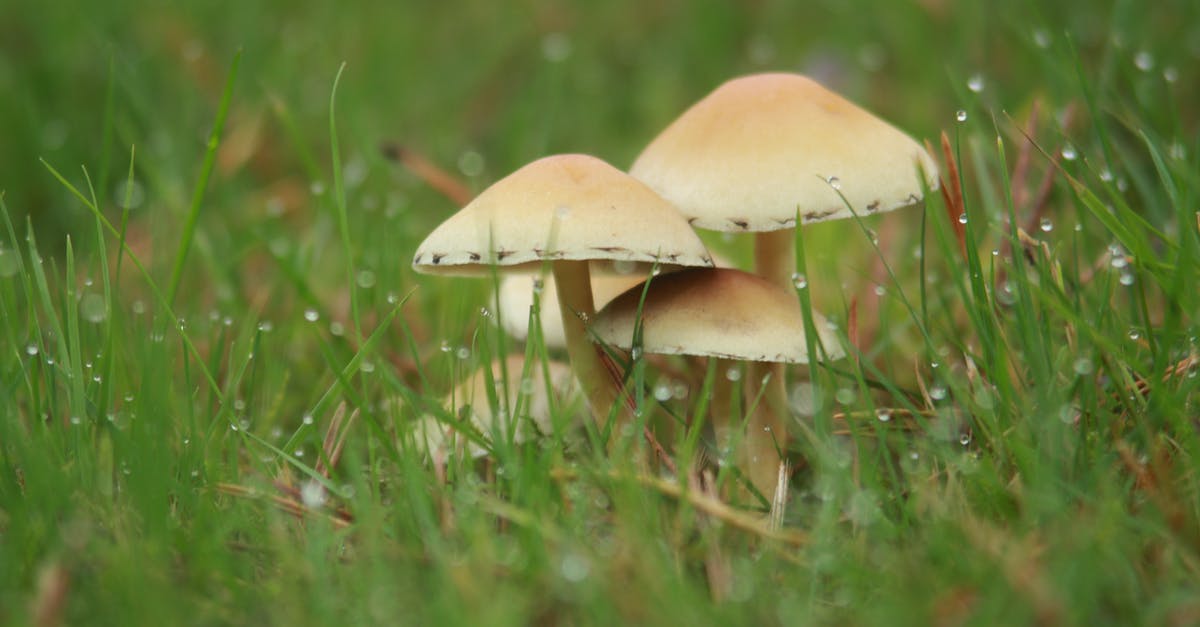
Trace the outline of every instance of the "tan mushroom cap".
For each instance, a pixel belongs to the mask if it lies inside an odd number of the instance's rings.
[[[629,171],[678,206],[700,228],[723,231],[768,231],[793,227],[798,209],[803,223],[852,217],[846,203],[861,215],[892,210],[918,203],[922,198],[918,164],[930,189],[937,187],[937,166],[923,148],[909,136],[805,76],[774,72],[731,79],[691,107],[649,144]]]
[[[809,363],[801,308],[795,295],[755,275],[734,269],[690,269],[652,279],[642,310],[643,348],[648,353],[708,356],[740,360],[800,363]],[[639,285],[620,295],[599,312],[590,328],[605,342],[623,348],[631,348],[636,314],[643,287]],[[814,311],[814,322],[821,341],[830,359],[841,358],[844,353],[830,323]]]
[[[522,384],[521,378],[525,362],[521,356],[508,356],[505,363],[508,373],[507,386],[503,377],[503,369],[499,360],[493,362],[491,368],[493,383],[498,398],[506,397],[511,407],[515,407],[520,395],[523,407],[514,434],[514,441],[519,443],[532,439],[538,433],[552,432],[550,397],[547,393],[546,380],[540,362],[532,365],[528,384]],[[488,381],[482,368],[456,387],[454,394],[445,400],[446,410],[456,413],[456,407],[470,406],[470,420],[473,427],[485,436],[510,428],[506,415],[493,413],[488,394]],[[453,442],[472,457],[482,457],[487,451],[460,435],[454,438],[453,429],[433,416],[425,416],[413,425],[416,447],[428,456],[436,458],[448,455]],[[561,362],[549,361],[546,364],[553,392],[560,402],[568,401],[577,390],[570,368]]]
[[[544,260],[608,260],[649,264],[657,262],[684,266],[712,266],[711,257],[678,209],[642,183],[595,157],[570,153],[538,159],[497,182],[434,230],[416,250],[412,266],[419,272],[445,274],[482,274],[492,263],[508,268],[537,269]]]

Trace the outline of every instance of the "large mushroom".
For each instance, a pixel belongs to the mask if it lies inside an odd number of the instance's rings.
[[[766,73],[731,79],[684,112],[645,148],[629,171],[678,206],[696,227],[713,230],[755,232],[755,271],[777,285],[791,290],[795,265],[793,227],[801,224],[884,212],[920,203],[924,187],[937,188],[937,166],[924,149],[911,137],[805,76],[785,73]],[[772,375],[766,394],[769,425],[783,439],[786,409],[782,365],[768,367]]]
[[[578,154],[544,157],[525,166],[489,187],[462,209],[437,227],[416,250],[412,266],[421,273],[483,275],[493,266],[501,270],[537,271],[549,264],[556,282],[569,360],[597,421],[606,419],[620,393],[618,382],[608,372],[597,349],[587,339],[585,324],[594,313],[588,260],[607,260],[649,269],[652,265],[712,266],[711,256],[679,211],[650,188],[597,158]]]
[[[728,360],[782,363],[806,363],[810,361],[799,303],[792,293],[756,275],[733,269],[689,269],[654,278],[646,289],[643,302],[643,285],[636,286],[617,297],[597,314],[592,330],[598,339],[615,346],[628,349],[632,347],[639,313],[642,327],[642,349],[647,353],[693,355]],[[744,435],[739,453],[748,470],[752,482],[761,493],[770,494],[776,480],[777,463],[776,446],[784,444],[771,429],[750,426]],[[723,393],[716,393],[712,412],[714,429],[719,447],[724,448],[736,437],[728,413],[728,397]],[[819,335],[829,349],[828,356],[833,359],[841,356],[832,327],[818,314],[814,322]],[[718,380],[717,392],[728,391],[727,384]]]

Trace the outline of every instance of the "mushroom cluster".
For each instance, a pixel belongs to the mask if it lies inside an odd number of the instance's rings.
[[[417,272],[484,275],[492,269],[527,273],[549,270],[556,286],[562,326],[561,339],[594,419],[603,423],[621,414],[622,382],[593,340],[631,350],[640,318],[642,349],[649,352],[768,362],[764,408],[750,416],[740,455],[760,492],[774,485],[779,450],[786,444],[788,415],[784,397],[783,364],[810,360],[792,275],[795,262],[793,230],[801,224],[882,212],[921,203],[924,188],[937,188],[937,166],[921,146],[907,135],[810,79],[793,73],[747,75],[727,82],[688,109],[645,148],[627,174],[592,156],[560,155],[539,159],[494,184],[435,230],[419,247],[412,262]],[[755,275],[732,269],[718,269],[693,228],[755,233]],[[824,319],[814,314],[818,338],[827,358],[839,358],[844,350]],[[717,402],[714,425],[719,443],[733,439],[733,428]],[[522,302],[519,288],[507,287],[501,302]],[[505,312],[509,322],[528,320],[527,310]],[[601,295],[610,302],[597,314],[594,303]],[[591,277],[591,269],[617,277]]]

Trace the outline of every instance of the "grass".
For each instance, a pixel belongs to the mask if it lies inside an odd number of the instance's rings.
[[[1197,353],[1200,15],[1192,2],[1023,2],[1019,11],[986,3],[760,3],[744,9],[722,3],[500,6],[478,1],[449,8],[400,3],[362,13],[315,3],[249,3],[232,10],[120,0],[113,3],[19,2],[0,15],[0,443],[0,623],[532,623],[1193,624],[1200,620],[1200,511]],[[715,505],[706,495],[609,460],[595,439],[571,433],[567,406],[543,441],[518,446],[510,433],[474,434],[493,449],[488,465],[453,459],[443,475],[426,464],[403,428],[422,414],[458,421],[439,401],[456,383],[500,353],[548,354],[498,333],[487,282],[417,276],[408,267],[412,249],[455,205],[379,151],[390,141],[447,168],[473,192],[547,152],[590,151],[622,167],[676,113],[727,77],[764,68],[807,71],[933,146],[945,180],[922,209],[803,229],[803,302],[839,323],[852,358],[813,367],[812,420],[797,420],[791,497],[781,533],[763,531],[758,501]],[[656,405],[650,392],[683,384],[685,364],[638,361],[648,419],[700,415],[717,372],[692,372],[687,396]],[[705,437],[694,421],[668,437],[682,468]],[[705,234],[713,249],[746,261],[748,240]]]

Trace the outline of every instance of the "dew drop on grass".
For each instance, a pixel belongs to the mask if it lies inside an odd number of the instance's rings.
[[[365,269],[359,271],[356,276],[356,282],[359,287],[363,289],[369,289],[375,286],[377,281],[375,273],[370,270]]]
[[[800,273],[793,273],[791,278],[794,286],[797,289],[805,289],[807,286],[807,279],[805,275]]]
[[[726,380],[733,382],[739,381],[742,377],[741,369],[736,366],[727,369],[725,374]]]
[[[581,582],[589,576],[591,567],[590,563],[586,557],[575,553],[567,553],[561,560],[559,566],[560,573],[564,579],[570,582],[575,583]]]
[[[970,91],[974,93],[979,93],[983,91],[985,87],[985,80],[982,74],[976,73],[968,78],[967,86]]]
[[[1119,279],[1119,283],[1124,286],[1132,286],[1135,282],[1135,277],[1133,273],[1128,271],[1125,271],[1120,274]]]
[[[557,63],[564,61],[570,56],[572,47],[570,38],[564,33],[560,32],[551,32],[544,36],[541,43],[541,48],[543,56],[548,62]]]
[[[1114,269],[1123,269],[1127,267],[1128,263],[1128,259],[1122,254],[1117,254],[1112,257],[1110,264]]]
[[[1094,370],[1094,364],[1089,358],[1077,358],[1073,364],[1073,369],[1076,374],[1082,376],[1091,374]]]
[[[273,329],[273,324],[269,321],[262,321],[257,325],[257,329],[262,332],[265,333],[271,332]]]
[[[1076,159],[1078,155],[1076,148],[1071,144],[1068,143],[1062,147],[1060,153],[1063,159],[1067,161],[1072,161]]]
[[[877,419],[881,422],[888,422],[892,419],[892,414],[890,410],[885,408],[881,408],[876,410],[876,415]]]
[[[1177,68],[1173,66],[1168,66],[1163,69],[1162,75],[1165,81],[1172,84],[1177,82],[1179,77],[1179,72]]]
[[[465,346],[460,346],[455,353],[456,357],[461,360],[465,360],[469,358],[471,354],[471,352],[469,348]],[[364,364],[365,367],[365,361]]]
[[[938,384],[930,388],[929,393],[932,400],[937,401],[944,400],[947,396],[947,389],[945,386]]]
[[[1040,230],[1044,232],[1051,232],[1053,229],[1053,222],[1048,218],[1042,218],[1039,224]]]
[[[1147,72],[1154,68],[1154,60],[1153,56],[1149,51],[1141,50],[1136,53],[1134,57],[1134,64],[1137,69],[1143,72]]]
[[[144,301],[138,300],[134,300],[131,306],[131,309],[134,314],[140,315],[144,313],[146,309]]]
[[[841,186],[840,179],[835,176],[830,176],[827,180],[827,184],[835,190],[840,190]]]
[[[343,324],[339,322],[335,321],[330,323],[329,329],[331,334],[339,337],[345,334],[345,328]]]
[[[469,150],[462,153],[459,158],[457,164],[459,169],[462,174],[468,177],[477,177],[483,173],[485,164],[483,156],[478,152],[473,150]]]
[[[305,425],[312,425],[314,422],[314,418],[312,414],[305,413],[302,418],[302,423]]]
[[[655,399],[660,402],[665,402],[671,399],[673,397],[671,386],[665,383],[660,383],[655,386],[653,394]]]
[[[320,318],[319,312],[314,309],[310,308],[305,310],[304,314],[304,319],[309,322],[317,322]]]
[[[308,480],[301,487],[301,499],[305,506],[311,509],[318,509],[325,505],[327,497],[324,487],[318,482],[314,480]]]
[[[630,351],[630,355],[631,359],[635,361],[641,359],[644,350],[640,347],[634,346]]]
[[[71,416],[69,420],[72,425],[79,425],[82,423],[82,419],[78,416]]]
[[[1131,329],[1128,334],[1129,339],[1134,341],[1139,340],[1141,336],[1140,332],[1136,329]]]
[[[964,224],[964,225],[968,223],[968,217],[966,213],[964,212],[965,213],[961,213],[958,217],[958,221],[960,224]]]
[[[1051,42],[1050,34],[1045,29],[1037,29],[1033,31],[1032,38],[1034,43],[1038,48],[1045,49],[1049,47]]]
[[[360,370],[365,374],[369,374],[374,372],[376,367],[374,362],[364,360],[360,366]],[[466,359],[470,354],[468,350],[464,356],[461,348],[458,354],[460,359]]]
[[[856,394],[853,388],[843,387],[837,390],[835,394],[835,400],[842,405],[850,405],[856,400]]]
[[[1114,178],[1111,170],[1107,168],[1103,168],[1099,173],[1099,177],[1101,181],[1106,182],[1111,182]]]
[[[886,288],[881,285],[876,285],[873,290],[874,294],[878,297],[883,297],[886,293]]]
[[[965,432],[960,435],[959,439],[959,443],[963,446],[968,446],[971,441],[971,435]]]
[[[39,351],[39,347],[35,344],[32,343],[27,345],[26,349],[26,354],[30,356],[34,356],[38,355]]]
[[[956,120],[961,123],[967,121],[968,117],[968,113],[965,110],[961,109],[956,112]]]

